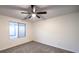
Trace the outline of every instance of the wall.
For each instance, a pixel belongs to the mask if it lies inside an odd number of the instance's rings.
[[[30,22],[26,22],[22,20],[17,19],[5,16],[0,15],[0,50],[6,49],[14,46],[28,42],[32,41],[32,35],[31,37],[32,32],[31,27],[31,23]],[[9,21],[13,21],[17,22],[26,23],[26,37],[24,38],[17,38],[16,41],[11,40],[9,36]]]
[[[79,52],[79,13],[71,13],[73,14],[69,14],[57,17],[42,21],[37,22],[33,24],[33,28],[35,37],[34,36],[35,41],[45,44],[53,46],[67,50],[74,52]]]

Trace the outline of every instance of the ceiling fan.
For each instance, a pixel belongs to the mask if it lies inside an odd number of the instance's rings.
[[[29,15],[24,18],[24,19],[28,19],[34,17],[40,18],[39,14],[47,14],[47,12],[46,11],[38,12],[36,9],[36,5],[31,5],[30,8],[31,6],[31,11],[29,12],[30,11],[24,12],[20,12],[23,14],[27,14]]]

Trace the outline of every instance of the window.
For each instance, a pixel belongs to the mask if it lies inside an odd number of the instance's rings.
[[[26,26],[27,25],[20,23],[19,22],[19,27],[18,32],[19,30],[18,35],[19,39],[21,37],[25,37],[26,35],[26,28],[25,30]]]
[[[10,22],[9,25],[9,29],[10,39],[12,39],[21,38],[26,36],[26,24],[14,22]]]

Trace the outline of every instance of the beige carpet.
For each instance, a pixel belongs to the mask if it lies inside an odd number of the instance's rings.
[[[72,52],[68,51],[54,47],[46,45],[36,42],[33,41],[31,42],[17,46],[3,51],[0,51],[0,53],[70,53]]]

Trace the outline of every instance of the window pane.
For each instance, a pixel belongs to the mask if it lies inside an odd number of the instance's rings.
[[[19,23],[19,32],[18,37],[25,37],[26,35],[26,25],[24,24]]]
[[[14,39],[17,38],[18,30],[18,24],[13,22],[10,22],[10,23],[9,27],[10,25],[9,29],[10,39]]]

